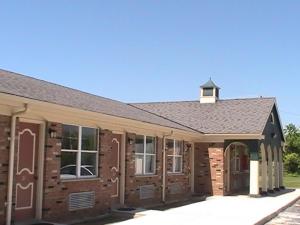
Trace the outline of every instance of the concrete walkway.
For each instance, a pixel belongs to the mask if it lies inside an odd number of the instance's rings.
[[[296,190],[291,192],[274,197],[252,198],[245,196],[212,197],[207,199],[206,201],[195,203],[163,211],[155,210],[148,210],[140,212],[135,215],[137,218],[113,224],[122,225],[152,225],[156,224],[171,225],[194,225],[198,224],[205,225],[215,224],[230,225],[243,225],[264,224],[277,215],[281,211],[296,200],[300,198],[300,190]]]

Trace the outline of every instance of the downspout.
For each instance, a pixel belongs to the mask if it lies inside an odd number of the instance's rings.
[[[15,140],[16,124],[16,120],[19,115],[26,113],[28,109],[28,105],[26,104],[25,104],[23,109],[20,110],[12,113],[11,127],[10,134],[11,132],[10,143],[9,162],[8,181],[8,185],[7,200],[6,204],[7,206],[6,221],[6,225],[11,225],[12,203],[13,182],[14,172],[14,167],[15,147]]]
[[[169,134],[165,135],[163,135],[163,175],[162,192],[162,202],[165,203],[165,199],[166,193],[165,195],[166,185],[166,147],[165,149],[166,143],[166,137],[172,136],[173,134],[173,129]]]

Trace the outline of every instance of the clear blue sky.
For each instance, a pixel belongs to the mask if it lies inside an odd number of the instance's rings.
[[[278,1],[225,1],[153,0],[117,1],[87,0],[35,0],[1,0],[0,5],[0,67],[107,97],[127,102],[182,100],[194,100],[198,98],[199,86],[211,77],[221,88],[221,98],[231,98],[265,96],[276,96],[284,124],[292,122],[300,126],[300,75],[300,0]]]

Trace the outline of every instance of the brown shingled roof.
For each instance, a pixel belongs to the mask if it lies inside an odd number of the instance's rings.
[[[167,102],[153,103],[137,103],[132,105],[138,108],[151,112],[169,119],[207,134],[262,134],[271,111],[275,103],[275,98],[254,98],[252,99],[243,99],[219,100],[215,103],[211,104],[202,104],[198,101]]]
[[[244,99],[220,100],[213,104],[202,104],[198,101],[166,102],[152,103],[144,103],[128,104],[76,90],[34,78],[11,72],[0,69],[0,93],[4,93],[51,103],[109,115],[130,119],[163,126],[193,132],[200,132],[208,134],[262,134],[268,117],[275,103],[275,98],[262,98]]]
[[[4,93],[27,98],[56,104],[80,109],[120,117],[144,122],[182,130],[186,131],[195,132],[194,130],[185,126],[158,116],[154,114],[118,101],[105,98],[90,94],[84,92],[48,82],[30,77],[0,69],[0,93]]]

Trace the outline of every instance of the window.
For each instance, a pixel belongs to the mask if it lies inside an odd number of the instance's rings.
[[[171,173],[182,173],[183,154],[183,142],[181,141],[176,140],[172,139],[167,139],[166,142],[167,147],[168,151],[168,160],[167,158],[168,164],[168,172]]]
[[[98,158],[98,130],[93,128],[84,127],[69,125],[63,125],[62,134],[61,166],[60,173],[62,179],[69,179],[80,178],[95,177],[97,176]]]
[[[214,95],[213,92],[213,88],[204,88],[203,91],[203,96],[213,96]]]
[[[236,172],[240,172],[240,155],[238,150],[236,149],[235,148],[234,155],[234,163],[235,161],[234,166],[234,171]]]
[[[142,135],[136,135],[135,144],[135,173],[136,175],[140,175],[155,174],[155,166],[156,154],[155,137],[146,136]]]
[[[270,118],[270,122],[273,124],[275,124],[275,120],[274,113],[272,111]]]
[[[249,156],[248,151],[245,146],[241,145],[233,145],[231,151],[232,149],[231,167],[233,172],[239,173],[240,172],[247,172],[249,169]]]

